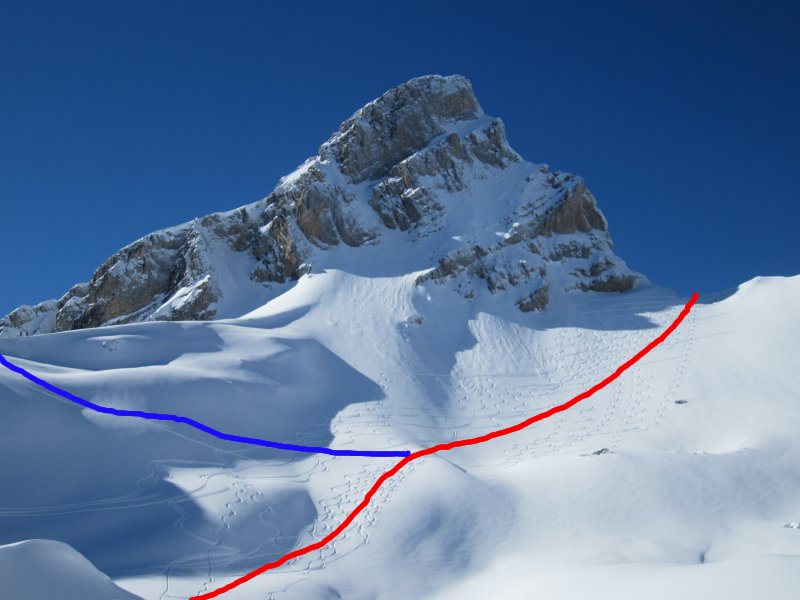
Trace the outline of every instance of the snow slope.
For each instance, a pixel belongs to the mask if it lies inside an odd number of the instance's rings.
[[[347,532],[332,545],[263,575],[223,597],[232,599],[415,598],[662,598],[794,598],[800,596],[800,530],[784,526],[800,520],[800,409],[797,341],[800,337],[800,278],[756,278],[722,301],[697,305],[685,323],[659,348],[607,389],[563,414],[517,434],[485,444],[421,459],[392,479]],[[372,248],[335,248],[334,268],[302,276],[293,288],[241,318],[211,322],[150,322],[0,340],[0,354],[57,385],[101,404],[184,414],[230,433],[339,448],[414,449],[503,427],[569,398],[598,382],[659,333],[675,316],[685,301],[649,284],[625,295],[573,292],[553,295],[549,310],[527,314],[485,289],[470,301],[451,286],[415,283],[421,273],[398,261],[398,272],[370,272]],[[222,442],[185,427],[91,414],[5,371],[0,376],[0,467],[5,484],[0,491],[0,544],[47,537],[70,544],[122,587],[143,598],[178,599],[214,588],[292,548],[318,539],[340,523],[375,479],[396,460],[292,454]],[[78,568],[65,586],[90,585],[96,575]],[[24,564],[35,570],[58,560],[32,554]],[[50,598],[31,586],[19,598]],[[84,598],[109,598],[89,590]]]
[[[89,599],[122,600],[134,600],[138,597],[118,587],[106,576],[99,572],[83,557],[73,549],[63,543],[47,540],[30,540],[14,544],[0,546],[0,580],[2,584],[2,597],[11,599],[34,598],[58,598],[64,600],[85,600]]]

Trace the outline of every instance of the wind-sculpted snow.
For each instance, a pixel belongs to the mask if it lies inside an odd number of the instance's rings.
[[[317,551],[334,542],[355,520],[369,505],[374,497],[389,480],[410,464],[423,458],[458,449],[488,443],[500,438],[515,434],[529,427],[559,414],[586,400],[612,383],[668,338],[689,314],[693,305],[697,302],[699,295],[694,293],[683,309],[674,320],[663,332],[602,380],[565,402],[530,416],[518,423],[477,436],[455,440],[420,449],[407,455],[379,477],[365,495],[363,499],[332,532],[320,540],[287,553],[277,560],[266,563],[229,583],[206,593],[192,596],[190,600],[210,600],[233,590],[270,570],[274,570],[293,560]],[[593,454],[607,453],[609,449],[605,448]]]
[[[95,569],[92,564],[73,549],[65,544],[48,540],[31,540],[0,547],[0,587],[3,597],[15,600],[56,598],[63,600],[141,600],[140,598],[118,587],[105,575]]]
[[[408,456],[411,452],[400,450],[378,450],[336,449],[319,446],[296,444],[226,433],[186,416],[173,414],[140,410],[122,409],[95,403],[52,384],[9,360],[0,354],[0,366],[23,377],[42,388],[58,396],[100,415],[149,420],[153,421],[177,423],[190,426],[211,436],[221,440],[288,451],[337,456],[398,457]]]
[[[800,520],[795,435],[800,419],[793,351],[800,327],[794,307],[800,298],[800,278],[754,280],[720,303],[700,304],[656,353],[575,410],[488,445],[418,460],[393,477],[337,542],[257,579],[230,598],[419,598],[528,597],[531,588],[553,598],[589,595],[629,597],[648,589],[655,599],[710,591],[729,598],[792,597],[797,594],[797,530],[784,526]],[[338,447],[417,448],[497,430],[557,404],[598,382],[674,318],[683,302],[664,291],[648,287],[625,295],[566,294],[544,312],[524,313],[487,295],[469,301],[448,286],[419,287],[412,276],[381,277],[332,270],[304,277],[284,295],[239,319],[208,323],[146,323],[0,341],[0,351],[64,387],[114,406],[180,412],[235,432]],[[185,598],[208,591],[294,548],[318,540],[336,528],[387,466],[387,460],[296,456],[208,440],[175,428],[99,418],[37,391],[9,372],[0,374],[0,461],[5,483],[0,500],[0,544],[45,537],[68,543],[125,588],[144,598]]]

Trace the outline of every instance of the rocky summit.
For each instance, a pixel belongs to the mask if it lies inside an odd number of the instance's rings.
[[[470,301],[481,295],[512,304],[522,312],[546,310],[554,293],[625,292],[644,280],[615,255],[606,220],[581,178],[524,161],[508,144],[503,122],[484,113],[466,77],[425,76],[406,82],[356,111],[320,148],[319,153],[283,179],[266,198],[230,211],[217,213],[150,234],[121,249],[98,268],[88,282],[76,285],[59,299],[19,308],[0,320],[0,335],[19,336],[149,320],[203,320],[241,316],[280,294],[300,278],[328,268],[375,276],[413,275],[417,286],[448,286]]]

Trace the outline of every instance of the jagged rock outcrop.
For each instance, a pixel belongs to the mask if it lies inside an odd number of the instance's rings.
[[[521,311],[545,310],[553,289],[611,292],[627,291],[643,279],[614,255],[606,221],[581,178],[527,163],[509,147],[502,121],[484,114],[468,81],[462,77],[427,76],[408,81],[360,109],[306,162],[280,182],[266,199],[231,211],[209,215],[189,223],[150,234],[117,252],[99,267],[89,282],[72,287],[61,299],[18,308],[0,321],[0,335],[26,335],[144,320],[197,320],[234,316],[263,303],[304,274],[325,266],[328,254],[337,247],[378,246],[386,235],[405,235],[409,257],[425,255],[432,269],[417,279],[419,285],[449,285],[470,299],[481,290],[510,299]]]
[[[582,180],[570,174],[552,173],[543,165],[534,176],[528,176],[520,193],[523,200],[530,195],[532,201],[520,203],[510,217],[511,225],[499,235],[500,240],[490,245],[458,249],[442,257],[436,267],[419,278],[418,282],[433,281],[439,283],[453,281],[468,299],[476,295],[475,280],[483,280],[491,293],[502,293],[514,288],[533,290],[515,303],[522,312],[546,309],[553,278],[549,274],[552,269],[558,272],[557,283],[566,290],[601,291],[629,291],[641,277],[632,272],[614,255],[606,221]]]
[[[0,321],[0,333],[19,332],[24,335],[43,333],[48,333],[56,330],[56,317],[59,306],[58,300],[48,300],[33,306],[24,305],[17,308]]]
[[[463,191],[469,186],[469,168],[477,165],[502,169],[521,159],[508,146],[503,122],[493,118],[489,123],[474,131],[470,131],[463,138],[456,133],[451,133],[438,143],[418,152],[399,162],[389,170],[387,177],[374,187],[369,204],[380,216],[385,226],[406,230],[426,216],[442,210],[442,205],[436,202],[436,191],[442,191],[452,194]]]
[[[461,76],[448,77],[424,77],[413,80],[390,91],[367,105],[342,124],[337,135],[323,145],[320,151],[321,159],[326,160],[330,157],[338,164],[341,172],[352,184],[382,178],[398,163],[427,146],[432,140],[446,131],[446,124],[473,120],[482,115],[482,111],[468,81]]]

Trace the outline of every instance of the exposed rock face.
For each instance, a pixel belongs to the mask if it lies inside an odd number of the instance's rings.
[[[259,305],[304,274],[325,266],[330,251],[337,247],[381,246],[382,236],[406,235],[408,256],[427,254],[432,269],[417,280],[419,284],[450,285],[470,299],[483,288],[496,295],[506,295],[522,311],[545,310],[554,286],[569,290],[619,292],[631,289],[640,279],[613,252],[606,221],[581,179],[524,162],[509,146],[502,121],[484,114],[466,78],[429,76],[408,81],[360,109],[304,164],[280,182],[271,194],[259,202],[150,234],[117,252],[98,268],[89,282],[75,286],[60,299],[18,308],[0,321],[0,335],[26,335],[144,320],[198,320],[234,316]]]
[[[545,309],[549,301],[549,285],[545,284],[525,298],[519,300],[516,304],[519,309],[524,312],[528,312]]]
[[[520,192],[522,201],[510,216],[511,224],[500,236],[500,240],[490,245],[457,250],[444,256],[436,267],[418,279],[420,283],[427,281],[442,283],[452,280],[468,299],[476,295],[475,280],[484,280],[489,291],[493,293],[505,292],[512,288],[534,290],[516,302],[517,307],[524,312],[546,309],[551,284],[557,283],[567,290],[622,292],[632,289],[640,277],[630,271],[613,252],[605,218],[600,213],[595,200],[581,180],[569,174],[551,173],[546,166],[541,166],[535,176],[527,176],[525,185]],[[552,282],[548,272],[555,269],[559,272],[558,282]],[[524,202],[529,195],[533,200]]]
[[[4,331],[23,331],[27,334],[48,333],[55,330],[55,319],[59,304],[56,300],[49,300],[33,306],[24,305],[14,310],[0,321],[0,334]]]
[[[446,131],[444,126],[448,123],[473,120],[483,114],[468,82],[463,76],[446,77],[423,77],[408,82],[390,91],[367,105],[342,124],[337,135],[321,147],[320,155],[324,161],[331,157],[339,164],[341,172],[353,183],[382,178],[399,162],[427,146],[433,139]]]
[[[465,172],[468,167],[478,164],[503,169],[521,159],[508,147],[503,123],[498,119],[493,119],[485,126],[462,137],[455,133],[450,134],[440,142],[410,156],[390,169],[385,179],[375,186],[369,204],[380,216],[385,226],[405,230],[424,217],[443,208],[435,200],[435,191],[440,190],[451,194],[465,190],[471,182]]]
[[[607,225],[605,220],[598,210],[595,201],[586,188],[583,182],[579,182],[565,193],[563,199],[546,214],[542,222],[537,225],[537,235],[565,234],[578,232],[587,233],[593,230],[599,230],[606,231]]]

